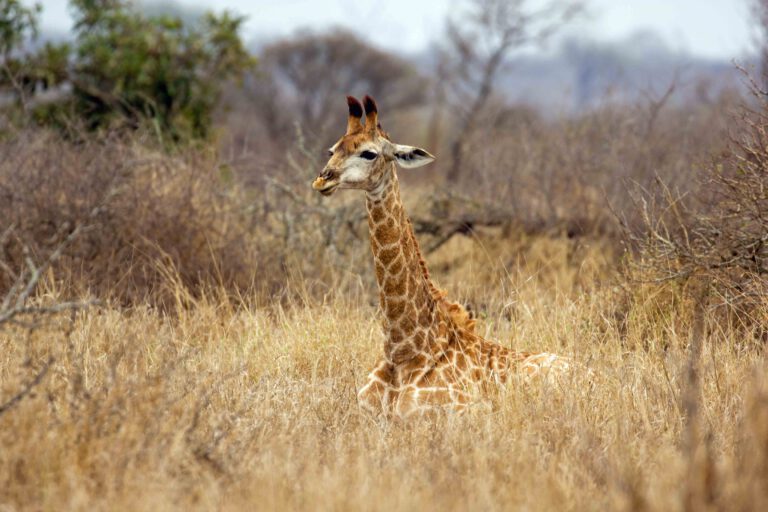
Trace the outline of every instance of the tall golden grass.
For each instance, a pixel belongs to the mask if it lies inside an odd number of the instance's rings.
[[[765,510],[768,503],[768,383],[764,355],[747,341],[749,337],[715,323],[709,310],[694,307],[675,286],[622,286],[609,252],[600,241],[530,238],[504,243],[488,231],[474,239],[454,239],[429,258],[439,283],[472,303],[482,320],[479,332],[516,348],[549,350],[565,354],[595,371],[591,380],[579,372],[556,384],[511,384],[464,415],[427,418],[407,423],[376,421],[359,410],[354,394],[379,352],[382,341],[373,290],[361,282],[355,290],[318,296],[307,292],[304,279],[292,281],[291,300],[256,306],[220,289],[194,294],[176,279],[177,307],[163,310],[141,303],[126,308],[111,304],[46,319],[36,330],[14,325],[0,331],[0,403],[4,403],[42,374],[27,394],[0,413],[0,510],[468,510]],[[50,272],[36,300],[42,305],[60,298],[55,272]],[[700,356],[691,359],[690,344],[699,343]]]
[[[577,372],[556,383],[512,383],[466,413],[392,422],[375,420],[358,409],[355,393],[381,350],[382,336],[361,196],[348,192],[325,202],[307,186],[323,158],[300,144],[252,153],[202,147],[161,151],[143,136],[90,135],[74,143],[41,129],[20,131],[0,143],[0,317],[4,295],[29,298],[37,313],[0,322],[0,510],[416,510],[652,510],[768,510],[768,383],[764,347],[768,302],[762,293],[744,309],[725,315],[698,272],[678,281],[654,272],[678,261],[675,251],[633,253],[620,243],[621,230],[659,237],[668,233],[636,216],[627,184],[634,183],[653,196],[655,178],[694,194],[699,168],[725,146],[727,98],[710,105],[650,112],[641,108],[607,108],[572,120],[518,122],[514,112],[500,116],[489,140],[477,141],[468,172],[432,201],[440,169],[402,175],[405,206],[416,219],[480,219],[472,229],[443,243],[420,233],[433,277],[479,318],[479,334],[520,350],[545,350],[567,355],[594,373]],[[49,305],[100,303],[51,315]],[[709,212],[707,203],[690,201],[691,216]],[[737,274],[764,287],[764,273]],[[28,294],[23,279],[44,269]],[[50,256],[64,241],[68,243],[55,262]]]

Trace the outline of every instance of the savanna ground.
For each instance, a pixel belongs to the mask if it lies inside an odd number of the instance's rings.
[[[679,290],[639,286],[628,292],[618,285],[612,251],[599,241],[517,237],[502,242],[496,233],[477,233],[475,239],[455,238],[429,258],[439,282],[483,311],[480,332],[514,348],[550,350],[567,355],[595,371],[591,381],[580,371],[554,385],[513,383],[470,413],[398,423],[374,420],[359,410],[354,393],[381,349],[382,338],[372,289],[361,281],[341,293],[310,294],[311,280],[289,283],[291,298],[269,305],[254,305],[248,297],[234,298],[214,288],[194,298],[178,283],[176,306],[162,310],[145,303],[123,308],[111,303],[47,319],[33,329],[19,324],[0,333],[2,397],[10,397],[43,371],[31,392],[0,415],[0,500],[5,510],[324,509],[409,510],[422,509],[637,510],[723,509],[758,510],[766,503],[768,386],[763,351],[706,316],[698,322],[672,303],[682,296]],[[688,376],[692,336],[702,336],[698,382]],[[41,285],[38,302],[54,302],[60,294],[52,271]]]

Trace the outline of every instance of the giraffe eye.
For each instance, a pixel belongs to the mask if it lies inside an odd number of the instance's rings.
[[[333,156],[334,153],[332,149],[328,149],[327,151],[327,155],[330,157]]]
[[[360,155],[361,158],[368,160],[372,160],[376,158],[378,156],[377,153],[370,151],[363,151]]]

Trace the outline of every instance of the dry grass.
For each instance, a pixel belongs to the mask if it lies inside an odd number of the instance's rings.
[[[418,509],[475,510],[737,509],[763,511],[768,504],[768,381],[763,354],[704,317],[698,383],[686,396],[699,397],[697,412],[684,404],[693,308],[669,300],[675,291],[646,288],[623,292],[616,286],[600,244],[587,244],[575,250],[572,241],[528,239],[511,246],[485,239],[477,244],[461,238],[430,258],[440,283],[475,301],[484,319],[481,329],[515,347],[554,350],[572,356],[596,371],[591,384],[579,373],[557,387],[512,385],[467,414],[396,423],[377,423],[357,409],[355,391],[380,350],[381,339],[372,289],[362,286],[354,293],[258,308],[226,298],[226,293],[204,295],[169,313],[139,304],[128,309],[109,306],[51,319],[39,329],[6,328],[0,332],[0,404],[12,396],[50,360],[50,367],[32,392],[0,415],[0,510],[157,510],[190,508],[198,510],[414,510]],[[54,301],[58,293],[51,275],[38,301]],[[450,258],[462,260],[448,272],[439,269]]]
[[[480,334],[516,348],[561,352],[595,371],[591,381],[580,371],[555,386],[514,383],[464,415],[423,418],[407,423],[378,422],[359,411],[354,394],[382,348],[362,198],[351,192],[328,202],[312,194],[307,181],[322,166],[321,157],[302,146],[240,154],[232,148],[227,162],[206,148],[179,149],[172,156],[149,149],[139,134],[136,139],[91,138],[74,145],[41,130],[0,141],[0,230],[0,296],[13,289],[27,254],[39,265],[79,227],[82,231],[43,274],[31,305],[41,310],[68,301],[102,300],[103,305],[36,318],[36,325],[0,323],[0,510],[235,510],[242,509],[651,510],[768,510],[768,376],[759,323],[723,322],[717,310],[699,307],[697,282],[626,280],[614,216],[607,203],[631,209],[624,183],[647,184],[656,174],[673,185],[691,181],[695,166],[721,147],[722,103],[693,113],[668,109],[650,120],[644,111],[608,109],[578,119],[494,125],[492,143],[479,146],[472,171],[446,189],[476,193],[483,200],[429,201],[440,169],[403,175],[405,204],[415,217],[442,219],[478,204],[499,206],[503,222],[479,223],[468,237],[456,236],[426,257],[439,283],[478,314]],[[768,303],[755,303],[755,318],[768,319]]]

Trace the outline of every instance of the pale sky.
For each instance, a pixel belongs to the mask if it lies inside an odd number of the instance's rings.
[[[230,9],[249,17],[244,34],[246,40],[266,40],[276,36],[288,35],[302,28],[318,30],[331,26],[343,26],[359,31],[370,41],[385,48],[407,52],[418,52],[441,35],[445,17],[461,0],[175,0],[181,4],[201,8]],[[589,16],[568,31],[572,34],[581,34],[599,41],[617,41],[641,30],[651,30],[659,34],[671,49],[704,57],[731,59],[745,56],[753,49],[755,32],[749,9],[750,0],[587,0]],[[43,0],[42,27],[61,31],[69,29],[71,23],[66,0]],[[544,0],[530,0],[532,5],[545,5]]]

